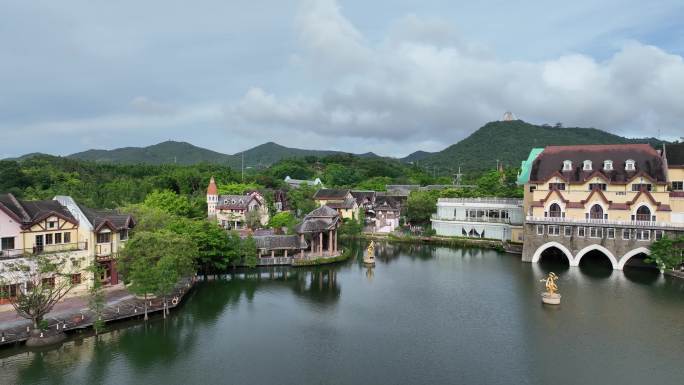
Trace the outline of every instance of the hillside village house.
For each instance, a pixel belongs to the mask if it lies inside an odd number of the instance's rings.
[[[518,183],[524,184],[525,239],[522,261],[537,262],[549,249],[561,253],[569,260],[571,266],[577,266],[585,255],[591,252],[600,253],[607,257],[615,269],[622,269],[633,257],[650,253],[647,246],[666,235],[673,237],[684,233],[683,206],[681,188],[683,159],[681,145],[667,146],[662,154],[647,144],[621,144],[614,145],[550,146],[543,149],[533,149],[528,158],[522,165]]]
[[[247,216],[252,212],[256,212],[260,223],[265,226],[269,220],[268,208],[264,198],[260,193],[255,191],[242,195],[219,195],[217,186],[213,177],[211,177],[207,190],[207,209],[209,218],[215,218],[218,223],[225,229],[243,229],[246,225]]]
[[[303,185],[313,186],[321,188],[325,188],[320,178],[316,178],[315,180],[308,180],[294,179],[289,176],[286,176],[284,180],[285,183],[291,188],[298,188]]]
[[[475,238],[483,238],[519,242],[523,242],[523,201],[519,199],[497,198],[439,198],[437,205],[437,212],[431,219],[433,229],[441,236],[459,236]]]
[[[359,214],[359,206],[356,200],[350,191],[345,189],[320,189],[315,193],[313,198],[318,206],[327,206],[337,211],[343,219],[357,219]]]
[[[92,281],[88,278],[87,270],[98,254],[108,259],[102,261],[109,267],[110,276],[100,277],[107,283],[116,284],[118,279],[111,280],[111,271],[115,273],[114,256],[128,236],[128,230],[134,226],[133,219],[129,216],[114,214],[91,216],[92,219],[99,218],[92,230],[86,217],[72,211],[59,200],[78,206],[70,197],[58,197],[54,200],[28,201],[18,199],[11,194],[0,194],[0,237],[1,241],[0,264],[25,261],[25,256],[41,253],[66,256],[69,266],[63,267],[72,274],[69,278],[75,286],[70,295],[82,293],[89,288]],[[6,288],[10,295],[17,292],[24,282],[13,282]],[[98,211],[82,208],[92,214]],[[102,252],[102,248],[108,248],[107,254]],[[109,236],[98,235],[109,232]],[[110,239],[105,244],[104,239]]]
[[[401,206],[399,201],[384,196],[380,196],[376,198],[373,209],[374,218],[372,223],[374,232],[387,233],[393,232],[400,226]]]

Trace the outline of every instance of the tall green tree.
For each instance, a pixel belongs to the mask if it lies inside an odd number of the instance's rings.
[[[147,195],[144,201],[144,205],[153,208],[160,209],[174,215],[186,217],[190,217],[194,216],[191,204],[187,196],[179,195],[169,190],[165,190],[163,191],[155,191]]]
[[[95,320],[93,323],[93,328],[96,335],[97,335],[104,331],[105,327],[104,316],[104,312],[106,304],[106,298],[103,285],[100,278],[103,268],[94,260],[88,269],[88,273],[91,274],[93,281],[89,289],[89,294],[88,298],[89,308],[95,316]]]
[[[669,238],[665,236],[659,240],[654,242],[650,246],[650,255],[644,260],[648,263],[653,263],[657,265],[660,270],[670,270],[680,266],[684,263],[684,236],[680,236],[676,238]]]
[[[198,253],[197,246],[188,236],[177,234],[167,230],[152,232],[136,232],[121,253],[118,261],[120,269],[129,285],[129,289],[135,294],[144,298],[144,318],[148,320],[148,295],[167,295],[172,287],[171,281],[175,285],[183,277],[193,273],[195,257]]]
[[[296,220],[291,212],[287,211],[283,211],[275,214],[270,219],[268,225],[276,231],[280,233],[282,228],[286,228],[288,232],[292,232],[292,230],[296,224]]]
[[[436,206],[439,193],[438,191],[412,191],[407,200],[407,217],[410,222],[414,224],[424,224],[429,222],[431,217],[436,211]]]
[[[193,220],[185,218],[177,218],[168,224],[167,228],[177,234],[188,236],[194,243],[198,250],[196,262],[199,268],[203,270],[205,274],[210,272],[223,271],[231,264],[239,260],[239,236],[233,232],[227,232],[212,220]]]
[[[253,268],[257,266],[258,260],[256,243],[253,237],[250,236],[241,241],[241,255],[244,261],[246,266]]]

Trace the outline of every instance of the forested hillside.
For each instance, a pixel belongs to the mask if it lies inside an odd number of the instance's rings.
[[[591,128],[539,126],[518,120],[514,121],[500,121],[488,123],[463,140],[439,152],[429,154],[423,153],[415,153],[402,160],[416,162],[423,167],[428,167],[436,169],[438,173],[448,173],[461,167],[463,171],[479,171],[495,168],[498,160],[508,167],[519,167],[521,161],[527,158],[530,150],[535,147],[543,147],[551,145],[592,144],[617,144],[621,143],[646,142],[656,146],[661,142],[654,138],[636,139],[629,139],[600,130]]]
[[[244,166],[248,168],[265,168],[283,159],[298,158],[309,156],[321,157],[344,153],[336,151],[299,149],[282,146],[273,142],[268,142],[236,154],[230,155],[195,146],[185,142],[168,141],[146,147],[128,147],[110,150],[90,150],[70,155],[67,157],[103,163],[136,164],[140,163],[151,164],[177,164],[190,165],[205,162],[223,165],[228,165],[236,169],[241,168],[244,154]]]

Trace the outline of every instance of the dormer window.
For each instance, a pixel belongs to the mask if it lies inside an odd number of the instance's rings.
[[[635,169],[635,161],[631,159],[628,159],[625,164],[625,170],[628,171],[634,171]]]
[[[592,161],[590,160],[585,160],[583,163],[583,171],[591,171],[592,169]]]
[[[603,169],[606,171],[612,171],[613,169],[613,164],[612,160],[605,160],[604,163]]]
[[[563,161],[563,171],[572,171],[572,161],[570,160],[567,160]]]

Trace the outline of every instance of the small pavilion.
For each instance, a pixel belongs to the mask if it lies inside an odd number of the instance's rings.
[[[307,242],[310,246],[310,256],[333,256],[339,254],[337,242],[337,233],[341,223],[341,219],[338,211],[325,205],[323,205],[306,215],[303,222],[298,225],[295,229],[300,239],[301,244]],[[304,253],[302,250],[302,257]]]

